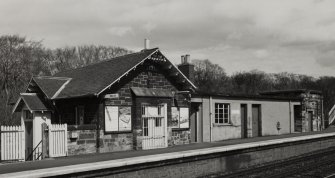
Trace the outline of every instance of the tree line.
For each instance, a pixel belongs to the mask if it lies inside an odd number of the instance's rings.
[[[32,76],[49,76],[61,71],[85,66],[94,63],[129,53],[132,51],[119,47],[95,45],[70,46],[53,49],[46,48],[40,41],[36,41],[26,40],[28,38],[17,35],[4,35],[0,37],[0,114],[0,124],[13,124],[13,122],[18,121],[12,119],[11,109],[17,98],[20,92],[24,92],[25,88]]]
[[[46,48],[40,41],[32,41],[18,35],[4,35],[0,37],[0,101],[0,124],[12,124],[16,120],[12,118],[11,109],[20,92],[24,92],[25,88],[32,76],[49,76],[61,71],[81,67],[125,54],[131,53],[132,51],[119,47],[95,45],[70,46],[53,49]],[[192,62],[195,66],[195,85],[198,86],[200,91],[211,92],[226,94],[232,94],[255,95],[263,91],[290,89],[309,89],[323,91],[324,99],[325,117],[327,113],[335,103],[335,77],[325,76],[317,78],[305,75],[299,75],[291,73],[267,73],[257,70],[238,72],[228,76],[225,71],[221,66],[214,64],[209,60],[193,60]]]

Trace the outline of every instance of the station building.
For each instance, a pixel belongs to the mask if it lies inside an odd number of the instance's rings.
[[[35,148],[42,138],[41,133],[42,125],[59,124],[67,123],[67,145],[68,155],[72,155],[89,153],[162,148],[175,145],[188,144],[192,142],[205,142],[239,138],[273,135],[320,130],[322,121],[321,102],[317,102],[318,111],[311,110],[308,103],[315,102],[295,96],[274,96],[269,92],[258,96],[231,96],[216,94],[205,94],[197,92],[196,86],[192,83],[194,71],[188,55],[182,56],[182,64],[177,67],[163,55],[158,48],[146,49],[139,52],[125,55],[77,69],[69,70],[58,73],[53,76],[33,77],[24,94],[23,92],[14,107],[13,112],[21,112],[22,124],[30,135],[26,136],[26,147]],[[313,111],[312,121],[307,119],[302,120],[301,116],[308,114]],[[316,119],[320,119],[314,128],[308,125]]]

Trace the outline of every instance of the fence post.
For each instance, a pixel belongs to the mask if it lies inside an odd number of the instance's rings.
[[[4,158],[4,149],[3,151],[4,147],[4,137],[2,131],[4,130],[4,126],[2,126],[0,127],[1,131],[0,129],[1,141],[0,139],[1,143],[1,160],[5,159]]]
[[[49,128],[48,133],[49,131],[49,157],[53,157],[53,136],[52,135],[53,125],[50,125]]]
[[[65,156],[68,156],[68,146],[67,145],[68,141],[67,138],[68,140],[67,135],[68,135],[67,132],[67,124],[64,124],[65,130],[65,134],[64,132],[65,138]]]

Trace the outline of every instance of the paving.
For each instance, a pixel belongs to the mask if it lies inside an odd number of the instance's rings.
[[[80,155],[66,157],[46,159],[39,161],[35,161],[15,163],[4,164],[0,165],[0,174],[3,174],[17,172],[33,170],[49,168],[65,166],[81,164],[86,163],[94,163],[103,161],[107,161],[119,159],[158,154],[178,152],[191,150],[202,149],[231,145],[246,143],[261,141],[294,137],[309,135],[313,135],[323,133],[335,132],[334,128],[320,132],[304,133],[299,133],[283,135],[273,136],[267,136],[251,138],[241,139],[228,140],[216,142],[208,143],[191,143],[193,144],[175,146],[166,148],[149,150],[133,151],[112,152],[108,153],[100,153]]]

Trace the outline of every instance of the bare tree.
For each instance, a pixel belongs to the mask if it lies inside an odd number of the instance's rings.
[[[0,82],[2,97],[6,98],[5,99],[4,106],[4,116],[6,121],[8,121],[10,116],[9,109],[9,105],[11,98],[13,94],[20,90],[25,83],[30,78],[32,69],[32,62],[34,61],[34,57],[35,53],[34,49],[40,48],[40,43],[38,42],[27,41],[24,37],[20,37],[16,35],[7,35],[0,37]]]

